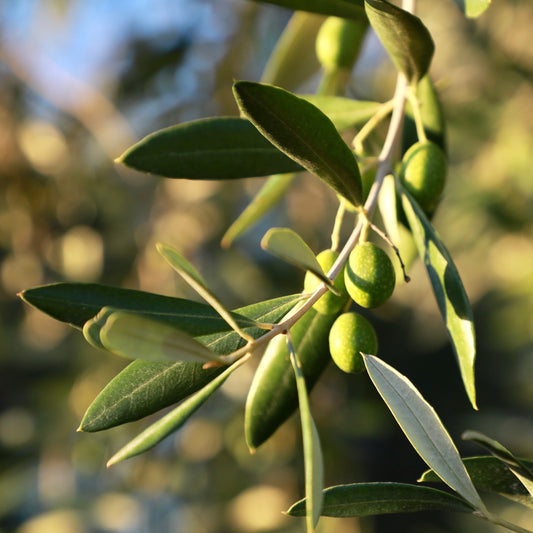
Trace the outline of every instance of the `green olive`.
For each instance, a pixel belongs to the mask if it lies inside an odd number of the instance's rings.
[[[357,244],[350,254],[345,270],[345,280],[346,290],[355,303],[366,308],[371,308],[379,306],[386,302],[392,294],[395,286],[396,279],[394,267],[389,257],[385,251],[371,242]]]
[[[351,69],[358,55],[362,40],[368,26],[368,22],[364,19],[356,20],[330,16],[324,22],[318,31],[316,42],[316,53],[319,61],[324,68],[330,70],[339,68],[346,69]]]
[[[446,157],[442,149],[436,144],[430,141],[418,142],[411,146],[404,155],[400,175],[401,180],[404,186],[426,213],[432,213],[435,209],[440,199],[445,185],[447,169],[447,164]]]
[[[343,270],[334,281],[334,287],[342,294],[338,296],[329,290],[313,305],[313,308],[321,314],[334,314],[339,312],[348,300],[348,295],[346,291]],[[317,259],[324,272],[327,273],[338,257],[338,252],[331,250],[324,250],[317,255]],[[322,282],[314,275],[310,272],[307,272],[304,282],[304,292],[313,292]]]
[[[363,359],[361,353],[375,355],[377,354],[378,344],[376,332],[371,324],[366,318],[359,314],[354,312],[349,312],[341,315],[336,319],[330,331],[329,338],[329,346],[331,355],[333,360],[338,367],[345,372],[350,373],[357,373],[362,372],[365,368]]]

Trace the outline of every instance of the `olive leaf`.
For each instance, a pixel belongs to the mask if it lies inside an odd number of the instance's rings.
[[[170,246],[159,243],[155,246],[161,255],[180,276],[209,304],[213,307],[228,324],[233,329],[245,339],[250,340],[250,337],[244,333],[230,313],[220,301],[208,288],[204,280],[196,270],[185,257],[175,249]]]
[[[287,345],[283,336],[279,335],[270,341],[257,368],[248,393],[245,409],[245,438],[249,449],[253,451],[269,439],[272,435],[292,414],[299,404],[294,375],[291,365]],[[310,308],[291,328],[292,341],[300,359],[307,388],[310,391],[331,360],[328,348],[329,331],[338,314],[324,315]]]
[[[124,460],[140,454],[152,448],[172,433],[178,430],[209,398],[226,380],[240,365],[241,361],[238,361],[225,370],[197,392],[179,405],[163,417],[151,425],[117,452],[111,458],[107,463],[108,467]]]
[[[261,241],[261,247],[288,262],[300,268],[311,272],[328,286],[332,292],[339,295],[338,290],[324,272],[315,255],[309,247],[297,233],[288,228],[271,228],[266,233]]]
[[[315,106],[304,99],[280,88],[269,85],[251,82],[241,81],[235,83],[233,88],[236,101],[242,112],[272,144],[307,170],[324,181],[338,193],[355,205],[360,205],[362,185],[358,166],[353,154],[337,131],[331,120]]]
[[[302,432],[305,474],[306,511],[307,531],[312,533],[318,522],[321,514],[323,495],[323,483],[324,475],[323,460],[319,436],[310,409],[307,389],[301,363],[297,355],[289,333],[287,337],[287,343],[291,364],[295,375]]]
[[[198,302],[181,298],[169,297],[142,291],[114,287],[91,283],[56,283],[33,288],[23,291],[19,295],[23,301],[55,319],[69,324],[78,329],[82,329],[85,323],[90,320],[103,308],[108,306],[125,311],[131,311],[162,320],[170,324],[176,324],[178,328],[193,336],[228,330],[228,325],[211,306]],[[241,327],[255,326],[256,322],[242,316],[234,316]]]
[[[402,187],[400,192],[403,208],[413,235],[419,255],[427,270],[436,300],[454,349],[458,362],[463,382],[472,406],[477,409],[474,368],[476,352],[473,316],[470,304],[457,269],[448,251],[422,210],[408,192]]]
[[[245,118],[229,117],[219,117],[195,120],[159,130],[149,135],[131,147],[115,161],[139,171],[165,177],[204,180],[221,180],[263,176],[298,171],[301,167],[273,146]]]
[[[276,5],[299,11],[303,11],[341,17],[348,18],[360,18],[363,12],[363,0],[254,0],[254,1]]]
[[[320,95],[302,95],[301,97],[311,103],[323,112],[332,122],[335,126],[337,130],[341,131],[353,127],[357,127],[362,125],[375,115],[375,113],[384,105],[379,102],[363,100],[357,100],[340,96]]]
[[[161,362],[166,361],[204,362],[211,361],[220,361],[220,358],[205,346],[177,328],[151,318],[106,307],[84,326],[84,335],[91,344],[104,348],[113,353],[127,358]]]
[[[270,176],[242,213],[238,217],[225,232],[221,242],[222,247],[229,247],[233,241],[247,230],[283,198],[285,193],[297,174],[288,174]]]
[[[182,400],[202,387],[223,371],[221,367],[204,369],[201,363],[188,363],[180,362],[170,363],[135,360],[112,379],[89,406],[80,424],[80,431],[99,431],[141,418]],[[215,353],[221,355],[230,353],[244,345],[245,341],[221,319],[219,320],[227,330],[198,335],[199,324],[195,322],[191,323],[186,315],[158,315],[158,320],[179,328],[192,335]],[[251,325],[256,321],[277,322],[301,300],[301,295],[291,295],[253,304],[236,310],[233,315],[243,318],[249,317]],[[250,325],[245,331],[255,338],[263,334],[264,330]]]
[[[533,470],[524,462],[520,459],[516,457],[506,448],[497,441],[486,436],[481,433],[474,431],[465,431],[461,437],[465,440],[471,440],[485,447],[498,459],[503,462],[520,481],[533,497]]]
[[[420,19],[414,15],[396,6],[385,0],[365,0],[365,9],[371,25],[399,71],[405,75],[409,83],[415,83],[425,75],[429,68],[434,51],[434,45],[431,35]]]
[[[324,489],[323,498],[322,516],[337,517],[358,517],[396,513],[402,513],[437,510],[472,513],[474,509],[466,500],[437,489],[408,484],[389,482],[376,482],[374,483],[361,483],[335,486]],[[303,516],[305,512],[305,499],[294,504],[286,513],[291,516]]]
[[[478,510],[484,511],[485,507],[478,494],[465,468],[454,443],[433,408],[407,378],[392,367],[375,356],[363,355],[364,362],[370,377],[376,388],[414,448],[422,458],[439,476],[442,480]]]
[[[324,16],[304,11],[295,11],[284,29],[268,59],[261,76],[261,82],[284,87],[288,89],[295,89],[319,70],[320,66],[315,54],[309,54],[309,50],[314,48],[316,35],[324,20]],[[304,55],[306,60],[302,61]]]
[[[481,491],[498,494],[533,509],[533,498],[524,486],[510,470],[506,464],[494,456],[477,456],[471,457],[463,458],[463,462],[476,488]],[[424,472],[418,481],[423,482],[439,482],[443,481],[431,469]],[[524,459],[520,459],[520,463],[528,467],[529,470],[533,470],[533,461]]]
[[[491,4],[492,0],[455,0],[455,2],[459,8],[467,17],[472,18],[476,18],[480,16]]]

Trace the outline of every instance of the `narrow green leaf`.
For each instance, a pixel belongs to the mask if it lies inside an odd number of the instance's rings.
[[[303,98],[311,103],[321,110],[332,122],[335,125],[336,129],[341,131],[353,127],[357,127],[362,125],[368,121],[378,110],[383,104],[379,102],[356,100],[340,96],[314,95],[304,95]]]
[[[477,409],[475,384],[474,365],[476,353],[473,316],[469,301],[458,272],[449,253],[429,221],[421,209],[407,192],[402,187],[401,194],[402,204],[417,247],[419,256],[424,263],[430,279],[437,302],[456,355],[464,385],[472,406]]]
[[[117,162],[139,171],[170,178],[179,178],[205,180],[217,180],[264,176],[301,170],[300,166],[282,153],[260,135],[250,122],[244,118],[221,117],[195,120],[160,130],[149,135],[130,148],[118,158]]]
[[[497,441],[488,437],[481,433],[474,431],[465,431],[462,436],[463,439],[473,441],[485,447],[498,459],[503,462],[520,481],[533,497],[533,472],[528,465],[513,455],[510,451]]]
[[[361,177],[355,157],[335,128],[330,119],[311,103],[284,90],[270,85],[243,81],[234,83],[234,95],[242,112],[272,144],[310,172],[324,181],[338,193],[357,206],[361,203]]]
[[[96,284],[74,283],[57,283],[25,290],[19,295],[25,302],[55,319],[69,324],[80,329],[104,307],[109,306],[126,311],[131,311],[163,320],[170,324],[176,324],[179,329],[193,336],[228,330],[227,324],[212,307],[195,301],[159,295],[151,293]],[[254,325],[254,322],[246,318],[237,316],[240,325],[244,327]]]
[[[476,488],[481,491],[498,494],[533,509],[533,498],[522,484],[510,470],[505,463],[493,456],[479,456],[464,458],[463,462]],[[435,474],[433,470],[426,470],[418,481],[425,482],[441,482],[442,480]],[[527,466],[529,470],[533,469],[533,461],[520,458],[520,462]]]
[[[159,363],[136,360],[119,373],[100,393],[87,409],[80,425],[80,431],[99,431],[141,418],[182,400],[202,387],[223,371],[223,368],[215,368],[203,369],[201,363]],[[240,309],[235,312],[236,316],[248,317],[255,321],[276,322],[281,318],[301,300],[301,295],[292,295],[257,303]],[[245,341],[220,319],[226,330],[195,337],[214,352],[220,355],[228,354],[244,345]],[[193,328],[187,317],[178,315],[183,320],[177,323],[174,316],[167,323],[172,326],[178,327],[193,335],[198,335],[198,324]],[[265,332],[257,327],[247,327],[246,332],[255,338]],[[163,321],[163,317],[159,315],[158,320]]]
[[[303,11],[295,11],[291,17],[270,55],[261,77],[261,82],[284,87],[293,91],[320,69],[320,65],[315,54],[310,54],[309,50],[314,49],[316,36],[320,27],[324,20],[324,16]],[[306,60],[302,61],[303,56]]]
[[[207,287],[200,275],[192,265],[175,249],[167,245],[159,243],[155,246],[161,255],[180,276],[206,301],[209,305],[215,309],[228,324],[233,329],[245,339],[250,340],[250,337],[244,333],[230,313],[220,301]]]
[[[229,247],[237,237],[241,235],[250,228],[273,207],[282,199],[291,183],[297,174],[292,174],[276,175],[270,176],[263,186],[245,209],[226,231],[220,244],[224,247]]]
[[[298,399],[295,380],[285,339],[280,335],[270,341],[257,368],[247,396],[245,412],[245,436],[248,447],[253,451],[270,438],[275,431],[289,418],[298,406]],[[292,340],[302,365],[306,384],[310,391],[331,360],[328,348],[329,332],[337,314],[323,315],[311,308],[291,329]]]
[[[258,2],[271,4],[299,11],[303,11],[347,18],[354,18],[359,19],[363,11],[363,0],[253,0]]]
[[[415,512],[433,510],[453,511],[470,513],[474,510],[467,501],[445,492],[435,489],[408,484],[388,482],[378,482],[376,483],[361,483],[335,486],[325,489],[322,512],[322,516],[339,517],[359,517],[386,514]],[[286,513],[292,516],[303,516],[305,512],[305,500],[301,500],[293,505]]]
[[[95,323],[99,329],[98,336],[100,345],[111,352],[127,358],[158,362],[171,361],[197,362],[220,361],[218,357],[205,346],[188,335],[174,327],[153,319],[132,313],[105,308],[93,320],[89,321],[84,329],[85,336],[91,337],[90,330],[95,331]]]
[[[484,506],[464,466],[457,450],[451,438],[433,408],[408,379],[386,363],[374,356],[364,355],[364,361],[369,375],[375,386],[400,426],[415,449],[426,463],[440,476],[443,481],[479,510],[484,510]]]
[[[150,426],[117,452],[107,463],[108,467],[124,460],[140,454],[152,448],[173,432],[177,431],[207,400],[226,380],[234,370],[240,366],[240,361],[238,361],[228,368],[192,396],[183,402],[166,415]]]
[[[306,514],[308,532],[313,532],[319,520],[321,513],[323,497],[323,481],[324,475],[322,451],[319,436],[310,409],[307,389],[301,364],[296,353],[289,334],[286,338],[292,367],[295,374],[302,432],[305,472]]]
[[[333,282],[326,276],[312,251],[299,235],[289,228],[271,228],[265,234],[261,242],[261,247],[266,250],[288,262],[304,270],[310,271],[328,286],[333,292],[338,293],[337,289],[333,286]]]
[[[399,227],[396,190],[394,176],[390,174],[384,178],[378,197],[378,204],[380,212],[385,228],[387,234],[394,244],[398,246],[400,239],[400,232]]]
[[[430,33],[419,18],[385,0],[365,0],[365,9],[371,25],[377,34],[383,45],[391,57],[398,70],[404,74],[410,83],[415,83],[425,75],[429,68],[434,51],[434,44]]]
[[[476,18],[480,16],[491,4],[492,0],[455,0],[455,2],[459,8],[467,17],[472,18]]]

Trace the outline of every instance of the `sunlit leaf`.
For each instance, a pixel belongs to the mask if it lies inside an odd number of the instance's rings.
[[[503,462],[520,481],[533,497],[533,471],[520,459],[513,455],[510,451],[497,441],[488,437],[481,433],[474,431],[465,431],[462,436],[463,439],[473,441],[485,447],[498,459]]]
[[[484,506],[464,466],[454,443],[433,408],[408,379],[393,368],[375,356],[364,355],[364,361],[369,375],[375,386],[414,448],[428,465],[440,476],[442,480],[469,502],[478,509],[483,510]]]
[[[241,118],[222,117],[196,120],[169,127],[152,133],[127,150],[116,161],[136,170],[164,177],[206,180],[219,180],[261,176],[298,171],[301,167],[278,150],[261,135],[248,120]]]
[[[324,16],[303,11],[295,11],[292,15],[269,57],[261,77],[261,82],[284,87],[291,90],[295,89],[319,70],[320,66],[315,54],[310,54],[309,50],[314,49],[316,36],[320,27],[324,20]],[[306,60],[302,61],[304,55]]]
[[[476,18],[480,16],[491,4],[492,0],[454,0],[457,5],[467,17]]]
[[[398,70],[404,74],[410,83],[415,83],[423,77],[428,70],[434,51],[434,43],[428,30],[419,18],[385,0],[365,0],[365,7],[370,23],[395,64]]]
[[[445,492],[436,489],[401,483],[385,482],[387,483],[361,483],[335,486],[325,489],[322,512],[322,516],[339,517],[358,517],[396,513],[404,513],[434,510],[452,511],[472,513],[473,509],[467,501]],[[293,505],[286,513],[292,516],[303,516],[305,512],[305,500],[301,500]]]
[[[99,344],[109,351],[127,358],[161,362],[168,361],[200,362],[219,361],[218,357],[205,346],[176,328],[153,319],[136,314],[105,308],[92,320],[84,328],[84,335],[93,341],[94,324],[98,325]]]
[[[353,127],[361,126],[371,118],[380,108],[383,104],[378,102],[370,101],[356,100],[340,96],[314,95],[304,95],[303,98],[311,103],[321,110],[332,122],[338,130],[344,130]]]
[[[99,431],[141,418],[182,400],[202,387],[223,371],[223,368],[202,368],[202,363],[161,363],[136,360],[119,373],[100,393],[87,409],[80,426],[81,431]],[[286,314],[301,299],[301,295],[291,295],[250,305],[235,311],[235,316],[247,317],[262,322],[276,322]],[[195,337],[213,352],[220,355],[228,354],[244,345],[245,341],[224,322],[220,319],[226,330]],[[193,335],[198,335],[198,324],[191,322],[186,315],[177,315],[180,319],[169,315],[167,323]],[[262,329],[255,327],[247,327],[246,332],[253,337],[257,337],[264,333]],[[158,320],[163,321],[163,316],[159,315]]]
[[[156,247],[158,251],[162,256],[179,275],[212,307],[213,307],[228,324],[233,329],[240,334],[243,338],[250,339],[242,330],[230,313],[220,301],[207,287],[200,275],[192,265],[174,248],[164,244],[158,243]]]
[[[253,0],[257,2],[272,4],[299,11],[303,11],[348,18],[360,18],[363,11],[363,0]]]
[[[271,228],[265,234],[261,242],[262,248],[268,251],[290,263],[304,270],[310,271],[332,289],[333,292],[338,292],[333,283],[326,275],[323,271],[314,253],[300,236],[292,230],[288,228]]]
[[[324,181],[338,193],[355,205],[361,204],[361,179],[358,166],[353,154],[337,131],[332,121],[316,107],[307,101],[277,87],[258,83],[241,81],[234,84],[234,92],[236,100],[242,112],[257,128],[275,146],[310,172]]]
[[[421,209],[408,193],[403,188],[401,194],[402,204],[417,247],[418,253],[426,268],[442,316],[457,358],[463,382],[471,404],[476,408],[476,397],[474,367],[476,352],[473,316],[469,301],[458,272],[449,253],[429,221]]]
[[[495,493],[522,504],[533,509],[533,498],[523,485],[509,469],[505,463],[493,456],[478,456],[474,457],[463,458],[463,462],[475,486],[478,490],[491,493]],[[431,470],[426,470],[418,481],[425,482],[441,482],[442,480]],[[533,469],[533,461],[520,459],[520,462],[527,466],[529,470]]]
[[[237,362],[215,378],[196,393],[176,407],[166,415],[150,426],[117,452],[107,463],[107,467],[147,451],[152,448],[172,433],[178,430],[207,400],[226,380],[239,365]]]
[[[249,229],[265,214],[282,199],[293,180],[297,174],[284,175],[276,175],[269,177],[265,183],[245,209],[231,225],[226,231],[222,239],[221,243],[223,247],[227,247],[231,245],[234,240]]]
[[[310,409],[307,389],[300,361],[289,336],[287,340],[292,367],[295,375],[302,432],[304,458],[305,476],[306,509],[307,527],[308,532],[313,532],[318,522],[321,512],[323,496],[323,481],[324,475],[322,451],[319,436]]]

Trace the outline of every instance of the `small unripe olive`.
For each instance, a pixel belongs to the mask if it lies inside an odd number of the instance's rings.
[[[420,206],[427,213],[432,213],[435,209],[442,194],[445,185],[447,169],[447,164],[446,157],[442,149],[436,144],[430,141],[424,141],[416,143],[409,148],[403,156],[400,177],[403,184]]]
[[[348,295],[346,291],[343,271],[341,271],[334,282],[334,287],[342,294],[338,296],[329,290],[322,296],[319,299],[312,307],[321,314],[334,314],[339,312],[348,300]],[[324,272],[327,273],[333,265],[339,255],[338,252],[331,250],[324,250],[317,255],[317,259]],[[304,292],[313,292],[322,282],[314,275],[307,271],[304,282]]]
[[[317,35],[316,44],[316,53],[319,61],[325,69],[334,69],[338,68],[351,69],[357,57],[368,24],[365,19],[359,20],[346,19],[338,17],[330,16],[324,22],[321,26]]]
[[[335,321],[332,326],[329,335],[329,341],[330,353],[335,364],[343,371],[349,373],[358,373],[363,371],[365,367],[361,353],[375,355],[377,354],[378,344],[376,332],[371,324],[366,318],[359,314],[354,312],[349,312],[340,315]]]
[[[383,304],[389,299],[393,292],[396,280],[394,267],[389,257],[385,251],[373,243],[367,242],[356,245],[351,253],[345,268],[345,285],[348,293],[355,303],[366,308],[372,308]]]

